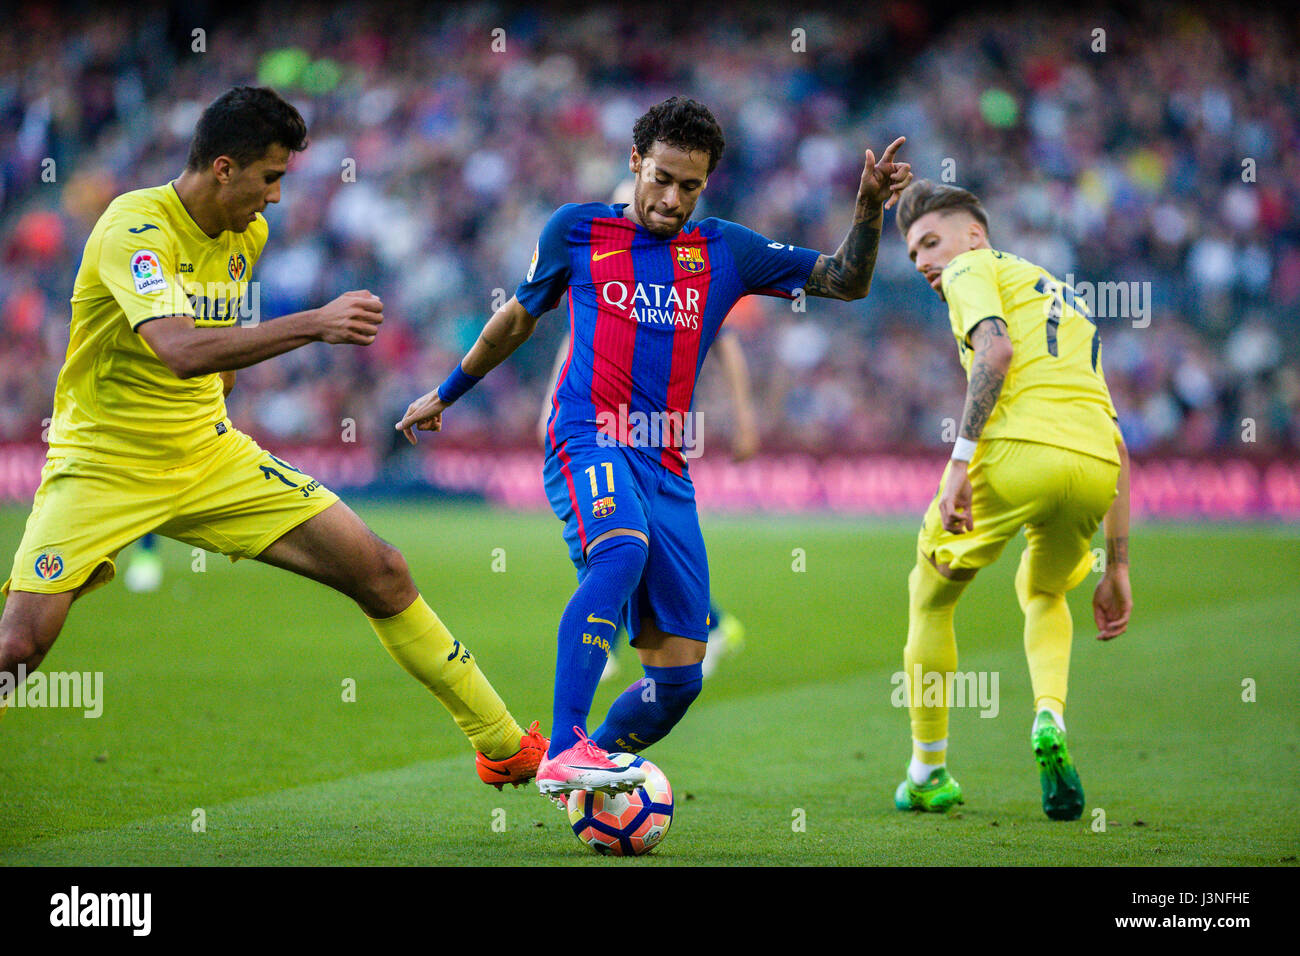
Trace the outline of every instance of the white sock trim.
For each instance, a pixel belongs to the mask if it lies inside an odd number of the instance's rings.
[[[1056,711],[1050,708],[1042,708],[1035,714],[1034,725],[1036,726],[1039,716],[1044,713],[1049,714],[1063,734],[1066,730],[1063,715]],[[1031,737],[1032,735],[1032,726],[1031,728]]]
[[[908,769],[908,777],[913,784],[919,786],[925,784],[932,772],[945,766],[947,762],[941,762],[936,764],[924,763],[914,755],[910,761]],[[927,753],[944,752],[947,748],[947,738],[934,742],[921,742],[913,739],[913,744],[915,748]]]

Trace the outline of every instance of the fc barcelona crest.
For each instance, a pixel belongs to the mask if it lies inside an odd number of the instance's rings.
[[[615,499],[611,496],[598,499],[593,502],[593,516],[597,518],[603,518],[615,512]]]
[[[695,273],[703,270],[705,266],[702,248],[694,246],[678,246],[676,250],[676,260],[678,265],[687,272]]]

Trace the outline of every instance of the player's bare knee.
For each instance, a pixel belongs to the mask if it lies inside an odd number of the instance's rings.
[[[704,659],[706,647],[704,642],[691,641],[697,647],[678,647],[662,648],[648,651],[638,645],[637,649],[643,665],[665,668],[688,667],[701,664]]]
[[[33,658],[41,651],[35,634],[29,628],[14,624],[4,625],[0,623],[0,672],[13,672],[17,665]]]
[[[634,644],[643,664],[660,667],[670,667],[689,666],[701,663],[704,659],[707,647],[706,642],[695,640],[665,632],[658,627],[652,617],[642,617],[640,632]]]
[[[369,613],[374,610],[380,613],[370,615],[385,617],[400,613],[414,600],[417,592],[405,559],[399,549],[377,539],[371,557],[370,566],[361,577],[361,593],[356,596]]]
[[[44,656],[57,636],[61,616],[57,621],[40,612],[44,606],[24,602],[19,596],[11,594],[0,620],[0,670],[10,670],[19,663]]]
[[[390,545],[385,545],[380,552],[380,561],[382,568],[383,579],[388,586],[400,590],[411,584],[411,577],[408,565],[402,553],[396,548]]]
[[[707,646],[705,642],[697,642],[692,642],[695,646],[684,649],[682,656],[681,666],[690,665],[702,663],[706,654]]]

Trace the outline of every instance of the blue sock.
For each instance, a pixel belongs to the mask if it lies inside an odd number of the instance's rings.
[[[149,532],[144,535],[140,540],[140,546],[143,550],[148,551],[154,550],[156,543],[155,533]]]
[[[659,667],[645,666],[646,677],[632,684],[613,703],[605,721],[591,737],[598,746],[608,751],[636,753],[665,737],[678,722],[699,694],[703,683],[701,663],[674,667]]]
[[[604,541],[586,560],[587,573],[565,609],[559,627],[551,741],[547,756],[552,758],[578,741],[572,727],[577,726],[585,731],[595,691],[617,629],[622,610],[640,581],[647,557],[647,547],[641,540],[629,535],[621,535]]]

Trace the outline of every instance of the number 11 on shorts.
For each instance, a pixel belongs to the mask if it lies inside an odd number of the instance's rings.
[[[606,479],[607,489],[606,494],[612,494],[614,491],[614,479],[612,462],[606,461],[599,464],[604,468]],[[592,497],[596,497],[600,494],[597,477],[597,466],[593,465],[586,468],[585,471],[590,480]]]

